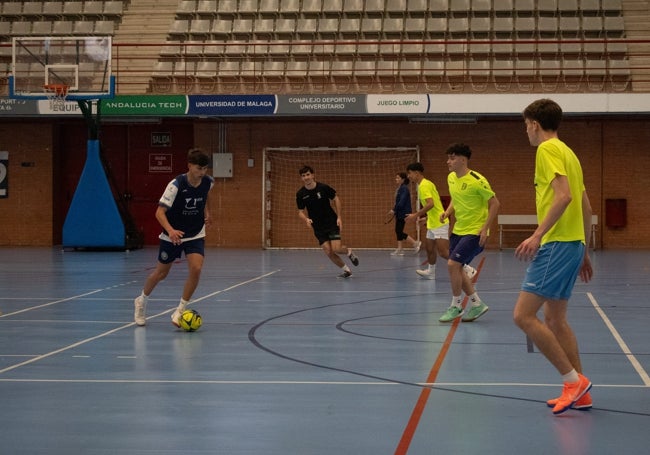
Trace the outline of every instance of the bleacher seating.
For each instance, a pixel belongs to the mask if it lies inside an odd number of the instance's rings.
[[[182,84],[151,84],[158,90],[205,90],[211,86],[217,94],[222,89],[222,79],[217,73],[226,61],[231,72],[236,65],[242,73],[236,76],[240,89],[245,89],[248,76],[252,86],[283,90],[305,89],[418,91],[423,90],[456,91],[554,90],[563,91],[629,90],[633,67],[627,57],[627,47],[615,41],[626,37],[621,0],[264,0],[180,0],[170,24],[166,43],[159,55],[160,62],[172,62],[172,69],[161,78],[158,70],[155,79],[184,79]],[[14,36],[115,35],[128,2],[111,0],[2,2],[0,13],[0,43],[7,42]],[[227,78],[228,87],[233,88],[233,78]],[[0,53],[0,63],[7,59]]]
[[[0,13],[0,21],[3,25],[0,29],[0,43],[8,41],[13,36],[44,36],[51,35],[56,36],[85,34],[90,35],[114,35],[115,27],[120,22],[124,9],[124,1],[109,0],[105,1],[43,1],[23,1],[2,2]]]
[[[448,90],[501,91],[516,88],[523,90],[593,90],[596,82],[622,80],[616,87],[630,87],[624,82],[631,72],[623,49],[614,65],[610,65],[603,40],[623,37],[625,29],[619,0],[474,0],[303,0],[282,0],[263,2],[240,0],[198,1],[180,1],[169,35],[169,41],[215,41],[226,43],[222,53],[216,52],[199,59],[236,59],[241,63],[261,59],[260,71],[253,71],[255,83],[268,77],[274,81],[273,87],[284,89],[278,80],[292,81],[285,88],[303,87],[313,78],[322,86],[324,78],[330,79],[335,90],[396,87],[412,92],[422,81],[427,89]],[[592,50],[580,44],[583,40],[601,40]],[[329,63],[326,71],[320,63],[309,65],[299,63],[305,59]],[[597,55],[605,70],[586,57]],[[161,52],[161,59],[180,59]],[[617,75],[607,73],[610,66]],[[243,73],[239,82],[246,83]]]

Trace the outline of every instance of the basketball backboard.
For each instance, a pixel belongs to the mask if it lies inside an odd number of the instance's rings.
[[[67,100],[89,100],[114,97],[114,81],[111,70],[111,47],[112,41],[110,36],[80,36],[78,37],[14,37],[12,43],[12,73],[9,79],[9,95],[13,98],[44,99],[51,98],[54,87],[58,90],[65,87]]]

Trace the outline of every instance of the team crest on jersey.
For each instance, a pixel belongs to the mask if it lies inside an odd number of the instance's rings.
[[[185,201],[185,209],[191,210],[197,208],[197,199],[195,198],[186,198]]]

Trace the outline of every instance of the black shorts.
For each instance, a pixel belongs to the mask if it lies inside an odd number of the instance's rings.
[[[326,229],[318,230],[314,228],[314,235],[318,240],[320,246],[326,242],[334,240],[341,240],[340,228],[337,226],[332,228]]]

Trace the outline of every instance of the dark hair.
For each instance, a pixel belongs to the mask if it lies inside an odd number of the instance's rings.
[[[306,173],[314,173],[314,169],[311,166],[307,165],[303,165],[303,167],[301,167],[299,171],[299,175],[302,175]]]
[[[461,143],[455,143],[450,145],[447,149],[447,155],[454,155],[463,156],[470,160],[472,152],[469,146],[465,144]]]
[[[411,171],[424,172],[424,168],[422,164],[419,162],[414,162],[409,164],[408,164],[406,168],[407,171]]]
[[[210,162],[210,158],[207,153],[205,153],[202,149],[198,148],[193,148],[189,150],[187,159],[189,163],[197,165],[201,167],[208,166]]]
[[[539,99],[530,104],[524,111],[523,114],[524,118],[538,122],[542,129],[546,131],[557,131],[561,122],[563,113],[561,107],[554,101],[550,99]]]
[[[402,180],[402,184],[408,185],[410,182],[406,173],[407,172],[398,172],[397,174]]]

